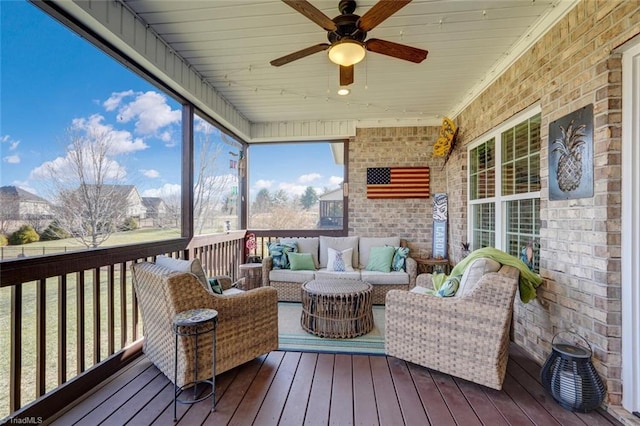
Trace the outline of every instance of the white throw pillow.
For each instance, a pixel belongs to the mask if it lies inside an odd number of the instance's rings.
[[[343,272],[353,272],[354,270],[352,266],[352,259],[353,249],[351,248],[342,251],[336,250],[332,248],[328,248],[328,256],[327,269],[328,271]]]
[[[470,263],[466,268],[460,282],[459,287],[455,295],[457,297],[462,297],[473,290],[482,276],[491,272],[496,272],[503,266],[498,262],[489,258],[477,258]]]
[[[172,270],[182,272],[189,272],[195,275],[199,281],[208,292],[212,293],[212,291],[205,273],[201,264],[198,258],[190,260],[184,260],[172,258],[164,255],[160,255],[156,257],[156,264],[160,265]]]

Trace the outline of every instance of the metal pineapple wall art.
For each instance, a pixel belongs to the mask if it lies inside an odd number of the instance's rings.
[[[549,194],[550,200],[557,200],[589,197],[593,196],[593,105],[590,104],[551,123],[549,129]]]

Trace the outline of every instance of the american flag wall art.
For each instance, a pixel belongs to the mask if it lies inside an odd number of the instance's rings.
[[[367,198],[372,199],[415,198],[429,198],[429,167],[381,167],[379,168],[367,168]]]

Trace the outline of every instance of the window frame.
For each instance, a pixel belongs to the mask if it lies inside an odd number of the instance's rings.
[[[531,106],[510,118],[479,137],[467,145],[467,241],[473,243],[474,231],[474,206],[484,204],[493,204],[495,209],[495,222],[494,231],[495,235],[494,248],[508,252],[507,235],[507,203],[513,201],[537,199],[540,204],[540,190],[518,194],[503,195],[503,184],[502,173],[503,165],[502,144],[502,133],[529,119],[542,112],[540,104]],[[495,172],[494,191],[493,197],[471,199],[471,153],[474,149],[494,139],[495,160],[494,165]],[[542,151],[542,140],[539,147]]]

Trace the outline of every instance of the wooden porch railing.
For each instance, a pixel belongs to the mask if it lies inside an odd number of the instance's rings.
[[[142,326],[131,278],[130,267],[132,263],[147,260],[153,260],[156,255],[165,254],[184,259],[199,257],[208,275],[229,275],[236,279],[243,259],[245,231],[234,231],[229,233],[194,237],[190,241],[180,239],[8,260],[0,261],[0,370],[9,373],[0,375],[0,385],[5,391],[0,393],[0,418],[19,410],[26,411],[35,399],[50,400],[41,404],[31,415],[42,416],[45,411],[54,412],[64,406],[67,392],[59,392],[54,401],[50,395],[81,376],[103,364],[122,362],[139,354],[141,345],[136,341],[142,337]],[[89,384],[84,382],[78,389],[85,387]]]

